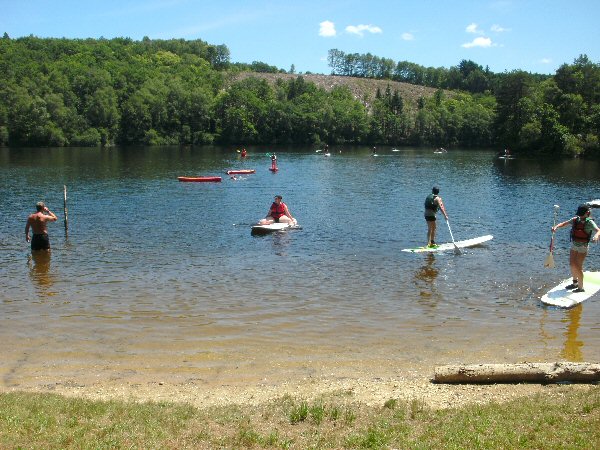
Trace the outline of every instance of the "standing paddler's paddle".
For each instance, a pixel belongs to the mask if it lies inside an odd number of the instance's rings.
[[[456,244],[453,236],[452,231],[450,227],[449,221],[450,220],[446,219],[447,227],[448,225],[449,230],[453,245],[454,245],[454,250],[455,254],[461,254],[461,252],[457,245]]]
[[[544,267],[553,269],[555,266],[553,255],[554,241],[554,232],[553,230],[552,234],[550,246],[549,253],[544,262]],[[556,226],[556,220],[559,207],[559,205],[554,205],[554,209],[553,226]]]

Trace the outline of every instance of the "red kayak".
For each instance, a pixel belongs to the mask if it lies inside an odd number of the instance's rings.
[[[252,174],[256,172],[254,169],[240,169],[236,170],[230,170],[226,171],[227,175],[240,174]]]
[[[181,182],[221,182],[222,178],[217,176],[213,176],[191,177],[181,176],[177,179]]]

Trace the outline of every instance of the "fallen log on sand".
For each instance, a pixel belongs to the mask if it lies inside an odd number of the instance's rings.
[[[535,363],[501,364],[455,365],[439,366],[435,368],[433,381],[437,383],[517,383],[521,382],[538,383],[577,382],[600,382],[600,364],[591,363],[557,362],[555,363]]]

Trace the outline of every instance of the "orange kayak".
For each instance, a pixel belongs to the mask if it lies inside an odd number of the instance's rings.
[[[223,178],[216,176],[211,176],[193,177],[181,176],[177,178],[181,182],[221,182]]]

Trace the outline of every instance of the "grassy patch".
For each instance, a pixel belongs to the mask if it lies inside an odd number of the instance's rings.
[[[368,407],[342,395],[319,399],[311,402],[286,396],[272,403],[256,407],[233,406],[198,409],[187,405],[162,403],[139,403],[77,399],[48,394],[13,393],[0,395],[0,448],[279,448],[283,449],[328,448],[442,448],[449,449],[484,448],[596,448],[600,439],[600,387],[594,386],[583,392],[560,388],[551,396],[540,395],[507,403],[442,410],[431,410],[421,401],[404,402],[397,399],[389,399],[379,407]]]

